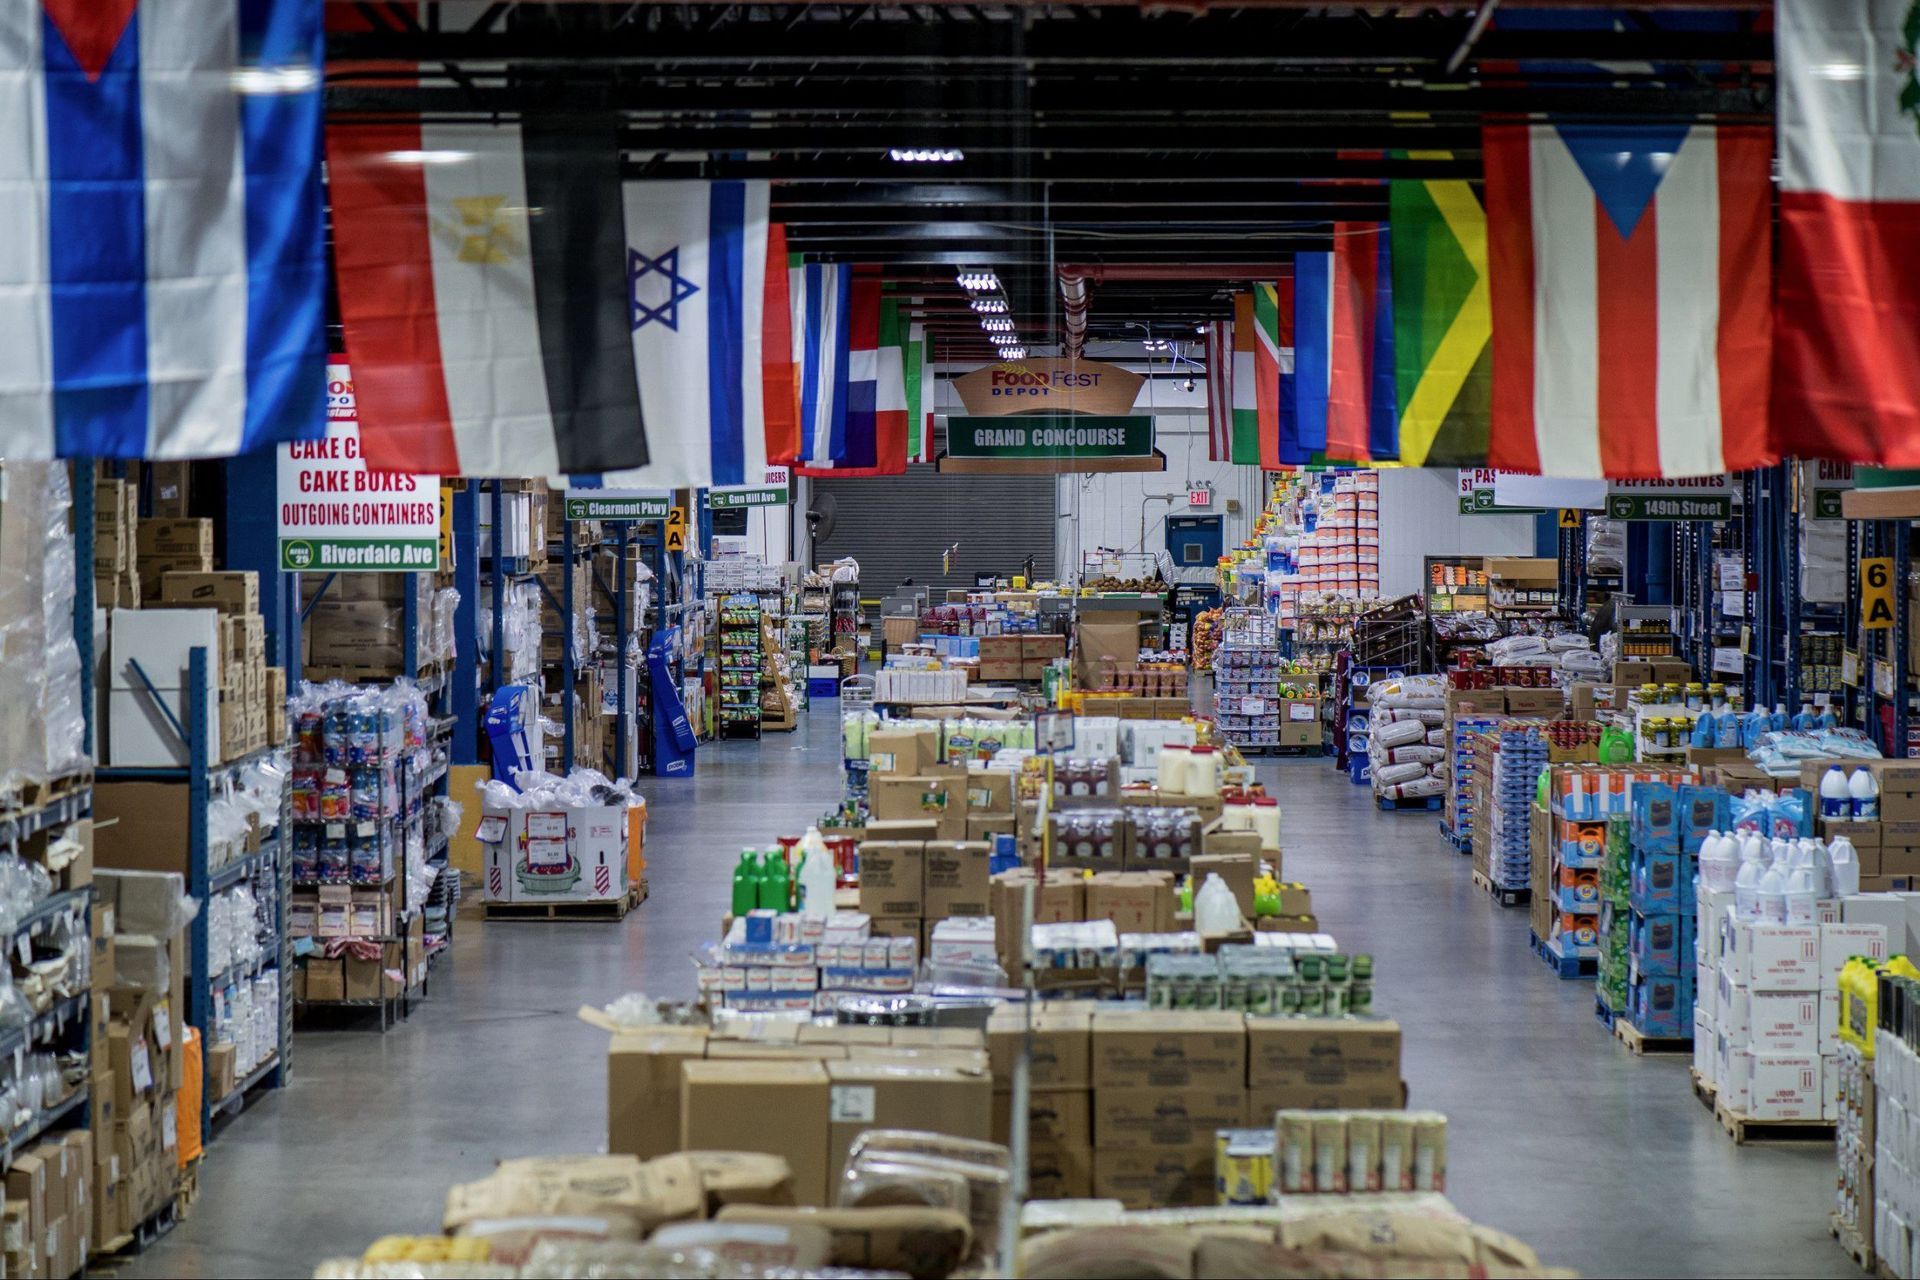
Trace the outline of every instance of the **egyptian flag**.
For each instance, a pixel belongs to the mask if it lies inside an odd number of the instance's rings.
[[[381,124],[328,124],[327,143],[338,296],[354,374],[365,457],[375,468],[474,476],[547,476],[615,471],[650,461],[635,370],[616,120],[553,122],[532,115],[519,125],[432,124],[415,120]]]

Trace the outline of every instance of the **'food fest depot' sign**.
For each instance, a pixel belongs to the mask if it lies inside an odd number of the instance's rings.
[[[1082,360],[1051,358],[1037,358],[991,364],[955,379],[953,385],[968,415],[978,417],[1039,413],[1119,416],[1130,414],[1145,378],[1116,365]]]
[[[328,366],[327,433],[320,439],[282,444],[278,450],[277,475],[278,544],[282,572],[354,572],[433,571],[439,564],[441,490],[437,475],[368,470],[361,455],[354,392],[347,365]]]

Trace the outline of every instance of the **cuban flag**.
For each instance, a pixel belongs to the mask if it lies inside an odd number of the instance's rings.
[[[1769,465],[1770,253],[1769,225],[1771,137],[1765,126],[1633,125],[1491,125],[1483,130],[1493,354],[1489,467],[1580,478],[1691,477]]]
[[[325,433],[325,257],[320,176],[322,25],[318,0],[9,0],[0,6],[0,456],[23,459],[88,456],[175,459],[228,456],[280,441]]]

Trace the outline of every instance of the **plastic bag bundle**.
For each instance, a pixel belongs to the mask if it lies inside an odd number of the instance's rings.
[[[1418,799],[1443,794],[1447,785],[1444,779],[1428,774],[1419,778],[1399,784],[1390,784],[1382,788],[1376,786],[1376,793],[1391,799]]]

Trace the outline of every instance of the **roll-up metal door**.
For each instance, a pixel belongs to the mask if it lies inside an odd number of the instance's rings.
[[[906,581],[936,589],[972,589],[976,573],[1017,574],[1030,554],[1038,580],[1054,576],[1056,477],[940,474],[931,464],[911,464],[903,476],[837,480],[817,478],[810,481],[814,494],[831,496],[835,509],[833,531],[815,543],[815,565],[848,555],[860,562],[862,597],[883,599]],[[957,543],[949,572],[942,573],[942,554]]]

